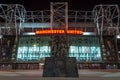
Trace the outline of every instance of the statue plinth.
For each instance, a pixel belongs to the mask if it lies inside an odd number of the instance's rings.
[[[60,36],[56,35],[58,36],[52,36],[51,45],[51,57],[46,57],[45,59],[45,63],[43,73],[43,77],[78,77],[78,75],[77,62],[75,57],[68,57],[69,53],[68,55],[69,51],[69,41],[67,36],[65,34],[64,36],[58,35]]]
[[[78,73],[77,64],[76,58],[72,57],[46,57],[45,59],[45,63],[43,73],[43,77],[78,77]]]

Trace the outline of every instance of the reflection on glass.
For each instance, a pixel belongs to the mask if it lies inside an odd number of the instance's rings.
[[[33,36],[35,37],[21,37],[19,41],[17,55],[17,61],[38,61],[44,58],[45,57],[50,57],[51,50],[51,46],[50,44],[51,38],[47,36],[48,37],[37,37]],[[76,57],[77,61],[81,61],[79,62],[84,61],[82,62],[89,61],[91,62],[96,61],[102,61],[101,52],[101,50],[99,42],[99,38],[94,36],[95,37],[87,37],[89,36],[85,37],[87,36],[82,37],[84,36],[77,37],[69,36],[69,45],[70,43],[69,52],[69,57]]]
[[[82,62],[90,61],[88,62],[98,61],[102,61],[101,50],[99,39],[99,37],[95,36],[83,36],[79,37],[70,37],[69,40],[71,42],[70,45],[71,43],[69,51],[69,57],[76,57],[77,61],[81,62],[84,61]]]
[[[17,58],[18,61],[37,61],[45,57],[49,57],[50,55],[50,47],[48,46],[34,46],[30,47],[32,46],[27,47],[23,46],[25,47],[18,47],[18,51]]]
[[[70,46],[69,53],[69,57],[76,57],[77,61],[101,61],[101,52],[100,47],[84,46]]]
[[[40,61],[44,59],[42,58],[49,57],[50,56],[50,52],[51,52],[49,43],[50,39],[50,37],[42,36],[23,36],[19,38],[19,41],[17,53],[17,61]]]

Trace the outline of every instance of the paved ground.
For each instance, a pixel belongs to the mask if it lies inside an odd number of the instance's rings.
[[[33,70],[29,71],[31,70],[27,71],[23,71],[19,70],[20,71],[0,71],[0,80],[120,80],[120,70],[79,70],[79,78],[70,78],[58,77],[54,78],[56,77],[53,78],[53,77],[48,78],[50,77],[44,78],[42,76],[42,72],[44,71],[40,70]]]

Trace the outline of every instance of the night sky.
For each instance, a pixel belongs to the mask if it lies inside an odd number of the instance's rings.
[[[49,10],[50,8],[50,2],[59,2],[57,1],[62,2],[68,2],[69,8],[69,10],[82,10],[87,11],[92,10],[95,5],[102,4],[118,4],[120,8],[120,0],[0,0],[0,4],[4,4],[2,3],[7,4],[20,4],[25,5],[23,6],[27,9],[25,10]]]

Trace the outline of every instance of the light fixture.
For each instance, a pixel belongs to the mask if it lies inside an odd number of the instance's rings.
[[[4,36],[0,35],[0,39],[2,39],[2,37]]]
[[[23,35],[35,35],[35,32],[25,32],[27,33],[23,33]]]
[[[119,34],[115,37],[118,39],[120,39],[120,34]]]
[[[83,35],[96,35],[96,33],[92,32],[83,32]]]
[[[120,53],[120,51],[117,52]]]

